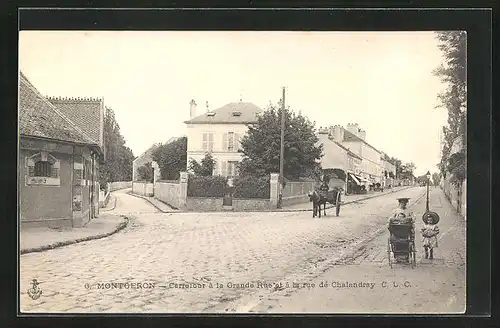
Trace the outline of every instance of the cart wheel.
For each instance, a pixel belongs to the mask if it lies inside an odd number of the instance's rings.
[[[388,238],[387,254],[388,252],[388,260],[390,268],[392,268],[391,253],[391,248],[390,241]]]
[[[340,211],[340,204],[341,200],[340,193],[341,192],[337,193],[336,206],[336,215],[338,218]]]

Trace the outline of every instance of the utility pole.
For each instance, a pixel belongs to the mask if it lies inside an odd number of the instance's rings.
[[[282,97],[281,124],[281,132],[280,153],[280,172],[279,187],[279,191],[278,208],[282,208],[282,193],[284,178],[283,167],[284,169],[284,141],[285,119],[285,87],[283,87],[282,93]]]

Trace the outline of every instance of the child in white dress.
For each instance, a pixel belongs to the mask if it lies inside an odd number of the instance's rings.
[[[438,247],[438,241],[437,236],[439,233],[439,228],[437,224],[440,218],[432,212],[429,212],[423,217],[424,225],[421,229],[422,237],[423,235],[423,240],[422,240],[425,253],[425,258],[433,260],[433,249]]]

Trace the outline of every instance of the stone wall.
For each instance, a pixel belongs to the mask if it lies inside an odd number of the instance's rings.
[[[187,212],[188,211],[213,212],[223,211],[223,198],[201,197],[188,197],[186,203]]]
[[[121,181],[117,182],[114,182],[108,183],[108,191],[112,192],[113,191],[119,190],[121,189],[132,188],[132,181]]]
[[[157,181],[154,186],[154,197],[172,207],[178,210],[181,206],[181,196],[180,194],[181,190],[181,186],[179,181],[168,181],[170,182],[162,181]]]
[[[233,199],[232,202],[232,207],[233,211],[265,211],[271,209],[270,204],[270,200],[268,199]]]
[[[315,183],[311,181],[306,181],[304,182],[287,182],[284,187],[282,191],[282,206],[288,206],[296,204],[303,203],[309,201],[308,192],[313,189]]]
[[[447,198],[450,202],[453,207],[457,212],[466,217],[467,199],[467,180],[464,181],[460,189],[456,187],[450,182],[450,178],[448,177],[442,181],[441,186],[442,189]]]
[[[133,182],[132,185],[132,193],[144,196],[153,196],[154,194],[154,187],[153,183],[137,182]]]

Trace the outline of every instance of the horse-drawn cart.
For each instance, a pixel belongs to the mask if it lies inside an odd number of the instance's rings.
[[[321,198],[325,199],[327,203],[328,202],[336,207],[336,216],[339,216],[340,211],[341,199],[341,191],[339,190],[331,190],[327,191],[321,190],[319,192]]]

